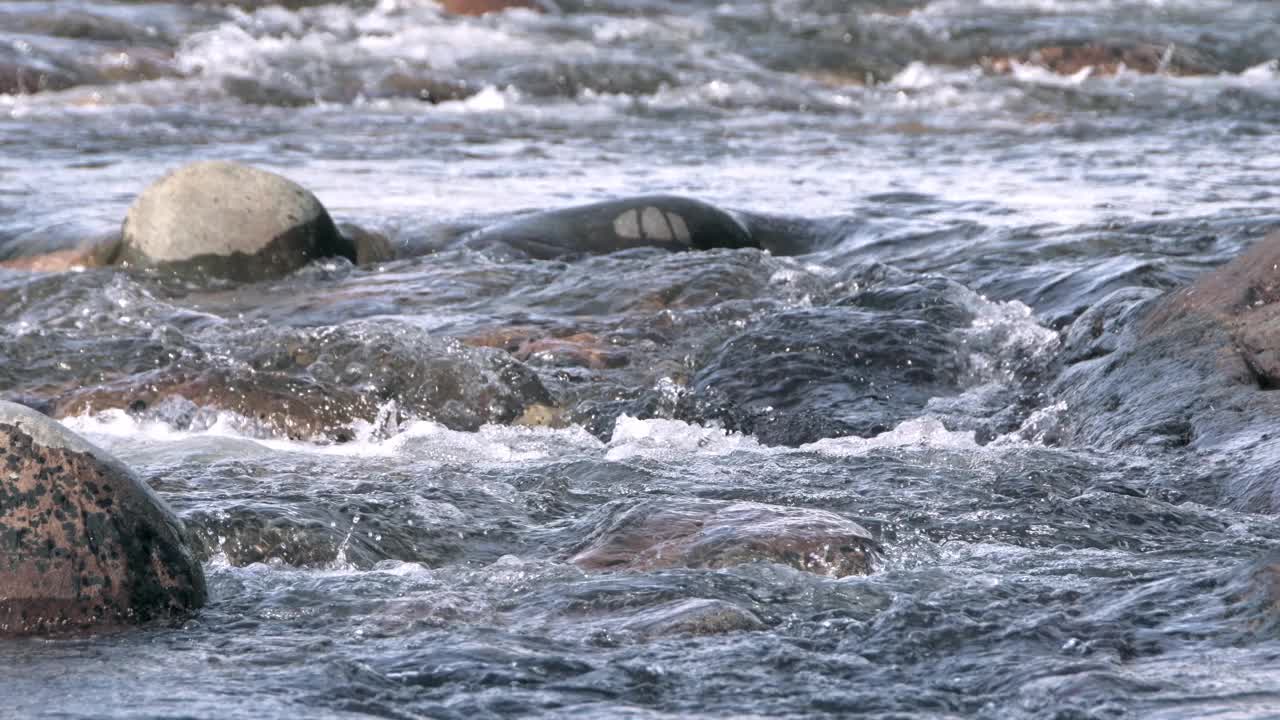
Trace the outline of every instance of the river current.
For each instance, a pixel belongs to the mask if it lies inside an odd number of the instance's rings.
[[[1280,3],[1215,0],[688,0],[559,0],[557,11],[451,16],[432,1],[208,3],[3,0],[0,4],[0,260],[66,247],[115,231],[137,192],[192,159],[234,159],[283,174],[315,192],[335,218],[434,253],[368,266],[322,260],[280,281],[242,285],[107,268],[65,273],[0,272],[0,395],[36,399],[178,367],[251,379],[265,372],[347,387],[380,408],[339,439],[289,435],[195,400],[85,411],[66,423],[134,467],[185,519],[209,578],[211,603],[186,623],[71,638],[0,641],[0,717],[113,718],[881,717],[1246,718],[1280,713],[1280,624],[1253,578],[1280,535],[1274,516],[1233,510],[1194,485],[1214,472],[1211,460],[1158,443],[1119,453],[1061,441],[1053,430],[1063,403],[1050,392],[1070,321],[1119,287],[1171,289],[1226,261],[1280,223]],[[810,252],[786,257],[751,249],[680,253],[642,249],[564,260],[534,260],[448,246],[461,232],[525,213],[644,193],[679,194],[804,225]],[[718,566],[591,567],[580,554],[630,511],[728,506],[729,501],[835,514],[864,526],[881,546],[870,574],[843,576],[768,558]],[[507,422],[505,373],[522,373],[559,417],[547,427]],[[1036,61],[1037,48],[1111,47],[1108,63],[1079,68]],[[455,382],[447,408],[414,402]]]

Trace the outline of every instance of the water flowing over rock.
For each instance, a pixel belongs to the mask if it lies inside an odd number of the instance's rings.
[[[1230,472],[1214,472],[1191,479],[1186,490],[1204,502],[1223,503],[1256,511],[1280,512],[1280,488],[1275,479],[1280,465],[1274,457],[1280,438],[1273,429],[1280,414],[1280,396],[1270,390],[1280,386],[1280,304],[1280,234],[1273,234],[1222,268],[1203,275],[1187,287],[1157,298],[1143,291],[1117,291],[1080,317],[1068,331],[1069,363],[1051,391],[1070,407],[1067,438],[1113,449],[1165,447],[1215,455]]]
[[[506,424],[516,422],[544,424],[539,418],[550,412],[555,402],[534,372],[505,352],[468,346],[451,338],[433,338],[408,324],[362,321],[327,329],[255,333],[245,338],[245,363],[225,364],[215,357],[187,358],[168,367],[58,394],[53,400],[51,410],[58,418],[118,409],[183,430],[203,430],[222,420],[253,436],[281,436],[293,439],[343,442],[353,439],[357,422],[374,423],[377,434],[393,433],[401,422],[427,418],[455,430],[474,430],[488,423]]]
[[[27,408],[0,401],[0,571],[0,636],[77,630],[180,617],[204,604],[206,596],[204,574],[189,550],[182,523],[142,481],[118,461],[51,420]]]
[[[864,528],[835,514],[821,511],[773,506],[758,503],[703,500],[648,501],[633,505],[621,503],[605,510],[607,518],[585,548],[575,554],[571,560],[583,568],[606,570],[644,570],[667,567],[722,568],[749,562],[778,562],[801,570],[832,577],[865,574],[872,570],[872,559],[879,551],[879,546]]]

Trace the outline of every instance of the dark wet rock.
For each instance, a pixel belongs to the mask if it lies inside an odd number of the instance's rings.
[[[46,417],[22,406],[0,402],[0,635],[74,630],[180,617],[201,606],[207,597],[203,571],[190,552],[182,523],[142,481],[118,461]]]
[[[462,243],[471,248],[510,250],[533,258],[553,258],[573,255],[606,253],[638,247],[653,247],[671,250],[756,247],[755,242],[742,222],[727,212],[701,201],[673,196],[642,196],[532,214],[482,229],[465,237]]]
[[[354,261],[361,266],[395,259],[396,253],[394,245],[389,237],[372,229],[348,223],[340,223],[338,227],[341,233],[354,247],[355,256]]]
[[[488,348],[470,347],[455,339],[432,337],[417,328],[403,323],[369,321],[352,323],[332,328],[292,333],[266,343],[252,359],[255,369],[297,373],[302,372],[318,382],[351,389],[377,402],[396,401],[402,416],[429,419],[456,430],[474,430],[487,423],[507,424],[521,417],[530,407],[555,403],[535,373],[506,353]]]
[[[31,94],[45,91],[62,90],[80,84],[81,78],[73,71],[51,62],[14,53],[0,44],[0,94]]]
[[[854,434],[868,436],[887,431],[903,420],[918,416],[930,399],[958,394],[967,366],[953,333],[971,323],[973,315],[955,300],[956,285],[946,280],[924,277],[915,282],[896,276],[889,283],[875,277],[884,268],[869,270],[860,290],[831,307],[787,311],[770,315],[722,345],[691,379],[689,392],[681,401],[680,418],[696,422],[718,421],[732,430],[753,434],[768,444],[799,445],[826,437]]]
[[[238,280],[258,280],[285,275],[317,257],[340,256],[355,260],[355,249],[338,232],[324,207],[308,190],[278,175],[233,162],[210,161],[190,164],[172,172],[143,191],[131,207],[124,223],[121,261],[140,266],[170,266],[201,274]]]
[[[1280,386],[1280,303],[1280,234],[1274,234],[1221,269],[1206,274],[1191,285],[1154,300],[1142,300],[1144,293],[1115,293],[1096,310],[1085,313],[1068,331],[1068,337],[1086,340],[1068,343],[1073,361],[1051,388],[1051,395],[1064,403],[1064,439],[1110,449],[1151,447],[1180,448],[1217,458],[1216,468],[1188,481],[1185,489],[1201,502],[1225,504],[1254,511],[1280,511],[1280,495],[1276,491],[1280,437],[1274,426],[1280,415],[1280,395],[1270,391]],[[1109,328],[1108,319],[1130,318],[1121,330]]]
[[[589,333],[578,333],[562,337],[544,338],[527,341],[521,344],[513,354],[522,361],[545,363],[556,366],[575,365],[595,369],[624,367],[630,360],[621,348],[612,348],[602,343],[600,339]]]
[[[434,104],[465,99],[476,94],[483,86],[463,78],[457,78],[440,75],[438,70],[429,66],[416,66],[400,61],[395,68],[389,71],[372,84],[370,94],[380,97],[411,97]]]
[[[1151,300],[1161,295],[1160,291],[1150,288],[1129,287],[1113,291],[1078,317],[1067,330],[1062,349],[1062,358],[1065,363],[1071,364],[1107,355],[1117,349],[1123,331]]]
[[[555,421],[555,401],[534,372],[507,353],[489,348],[470,347],[455,339],[432,337],[410,325],[394,322],[364,321],[320,329],[251,332],[231,351],[244,361],[232,364],[187,347],[180,358],[160,369],[115,378],[98,385],[54,393],[27,391],[38,397],[53,397],[52,411],[58,418],[120,408],[141,419],[160,421],[180,429],[201,430],[222,419],[248,435],[341,442],[353,439],[356,422],[373,423],[375,432],[390,433],[410,419],[432,420],[455,430],[474,430],[488,423],[544,425]]]
[[[851,521],[825,511],[742,502],[711,500],[652,501],[637,504],[617,503],[603,510],[605,517],[592,520],[599,527],[571,560],[583,568],[599,570],[645,570],[668,567],[721,568],[757,561],[782,563],[807,572],[836,577],[869,573],[879,546],[865,529]]]

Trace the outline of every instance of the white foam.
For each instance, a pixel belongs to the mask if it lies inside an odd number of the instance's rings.
[[[851,436],[824,439],[801,446],[798,450],[804,452],[815,452],[826,456],[839,457],[862,456],[874,450],[891,449],[924,448],[950,450],[980,450],[972,431],[949,431],[938,418],[925,417],[904,421],[891,430],[870,438]]]
[[[703,456],[725,456],[741,451],[758,451],[762,449],[758,442],[752,437],[726,431],[720,428],[691,424],[676,420],[658,419],[641,420],[624,414],[618,418],[605,457],[614,461],[641,458],[664,460],[695,454]]]
[[[1058,332],[1039,324],[1030,307],[1019,301],[995,301],[965,288],[961,291],[958,301],[974,315],[972,324],[960,332],[959,343],[968,349],[970,366],[974,375],[972,382],[1001,381],[1012,381],[1016,379],[1011,374],[1014,369],[1048,362],[1056,353],[1061,341]]]
[[[431,421],[415,421],[408,424],[398,433],[385,439],[375,437],[374,429],[369,423],[355,422],[356,440],[338,444],[320,444],[261,435],[254,432],[243,417],[231,412],[217,412],[215,421],[208,427],[197,431],[179,430],[164,422],[138,419],[121,410],[109,410],[98,413],[67,418],[62,422],[75,432],[100,440],[107,447],[128,444],[147,448],[211,440],[229,440],[242,445],[241,450],[254,447],[269,451],[343,457],[382,457],[405,456],[445,464],[518,464],[536,461],[574,451],[598,451],[602,444],[582,428],[553,429],[487,425],[474,432],[454,431]]]

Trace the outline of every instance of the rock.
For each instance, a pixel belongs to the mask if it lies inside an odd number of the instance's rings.
[[[631,616],[617,626],[615,631],[644,638],[672,635],[709,635],[745,631],[757,631],[765,629],[765,625],[756,614],[725,601],[712,599],[695,598],[684,600],[677,600],[644,610]]]
[[[371,229],[349,223],[340,223],[339,228],[342,235],[349,240],[355,251],[355,262],[359,265],[366,265],[394,260],[397,254],[392,241],[384,234]]]
[[[51,414],[59,418],[99,412],[110,409],[124,409],[136,416],[164,421],[179,429],[198,430],[212,424],[218,411],[228,411],[242,417],[244,426],[238,429],[250,435],[262,434],[306,441],[349,441],[355,436],[352,427],[356,420],[373,421],[378,413],[378,405],[357,392],[333,385],[271,372],[234,374],[224,370],[187,371],[181,370],[161,370],[100,385],[75,390],[56,399]]]
[[[235,352],[245,363],[229,367],[214,358],[186,358],[170,366],[55,395],[52,411],[57,418],[118,408],[183,429],[201,430],[217,419],[215,411],[227,411],[240,417],[227,418],[248,436],[284,436],[298,440],[343,442],[354,438],[353,422],[373,422],[376,432],[394,432],[401,422],[413,419],[433,420],[453,430],[473,431],[488,423],[558,424],[555,402],[535,373],[503,351],[469,346],[450,338],[432,338],[407,322],[357,321],[336,327],[251,332]]]
[[[534,0],[440,0],[441,5],[445,11],[452,14],[477,16],[514,8],[520,8],[541,11],[546,9],[543,4]]]
[[[972,325],[973,315],[958,299],[963,290],[949,280],[927,276],[914,277],[887,268],[873,267],[848,282],[859,291],[830,306],[781,311],[754,322],[716,349],[694,375],[676,413],[679,419],[697,423],[717,422],[731,430],[754,435],[763,443],[793,446],[842,435],[874,436],[920,414],[931,400],[958,395],[969,367],[956,333]]]
[[[182,616],[204,604],[207,595],[203,572],[190,551],[183,526],[163,502],[123,464],[55,422],[23,406],[0,401],[0,636],[112,626]]]
[[[531,214],[473,232],[462,240],[465,246],[477,249],[508,249],[532,258],[553,258],[583,254],[600,254],[640,247],[652,247],[675,251],[697,249],[757,247],[747,227],[735,216],[707,203],[677,196],[642,196]]]
[[[1185,478],[1180,488],[1196,501],[1258,512],[1280,512],[1280,497],[1275,480],[1280,468],[1280,439],[1274,428],[1280,413],[1280,393],[1268,392],[1280,387],[1280,233],[1276,232],[1224,267],[1204,275],[1185,288],[1154,299],[1141,292],[1116,292],[1078,319],[1068,331],[1068,364],[1048,392],[1065,406],[1062,428],[1064,440],[1112,450],[1148,447],[1184,449],[1216,458],[1215,467],[1205,477]]]
[[[1020,54],[982,58],[981,64],[989,70],[1002,74],[1012,72],[1015,64],[1031,65],[1069,76],[1086,71],[1091,75],[1112,76],[1123,70],[1145,74],[1164,74],[1181,76],[1210,74],[1221,71],[1207,59],[1194,51],[1171,44],[1157,44],[1141,42],[1114,41],[1110,42],[1081,42],[1042,46]]]
[[[340,235],[324,207],[308,190],[278,175],[234,162],[210,161],[185,165],[151,185],[137,197],[124,222],[120,261],[141,266],[173,266],[228,279],[252,281],[282,276],[319,257],[342,256],[354,261],[357,257],[353,245]]]
[[[872,556],[879,552],[879,546],[864,527],[826,511],[768,505],[758,503],[709,500],[653,501],[632,505],[616,504],[603,510],[607,515],[582,549],[572,557],[572,562],[588,570],[646,570],[670,567],[721,568],[758,561],[775,562],[829,577],[868,574],[872,568]]]

